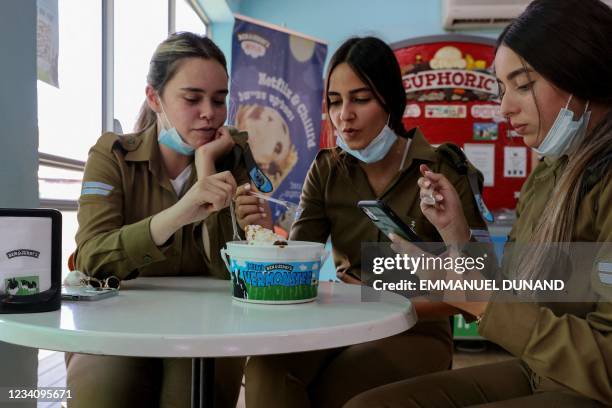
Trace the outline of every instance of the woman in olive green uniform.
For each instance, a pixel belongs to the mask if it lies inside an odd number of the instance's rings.
[[[227,207],[235,192],[237,180],[242,183],[248,180],[244,166],[240,166],[231,132],[223,126],[227,112],[226,99],[228,80],[225,57],[211,40],[191,33],[178,33],[171,36],[159,45],[151,61],[146,88],[146,100],[139,119],[136,133],[122,136],[112,133],[105,133],[91,150],[85,169],[82,192],[79,199],[76,268],[101,281],[111,276],[124,279],[146,276],[210,275],[228,279],[219,255],[219,249],[232,235],[231,219]],[[190,359],[159,359],[101,356],[67,353],[67,385],[72,391],[71,407],[186,407],[190,406],[191,364]],[[217,407],[236,406],[245,359],[217,359],[216,393]]]
[[[324,242],[331,236],[334,261],[339,278],[348,283],[361,283],[361,242],[389,242],[357,206],[359,200],[382,200],[426,241],[440,241],[437,231],[422,215],[419,208],[418,167],[424,163],[444,174],[456,185],[471,226],[478,229],[486,228],[477,208],[467,176],[458,174],[454,164],[428,143],[418,129],[405,130],[402,121],[406,101],[399,66],[391,48],[378,38],[352,38],[341,46],[332,57],[327,77],[326,94],[328,113],[339,147],[320,151],[308,173],[303,188],[300,206],[302,211],[291,230],[290,239]],[[448,305],[431,303],[418,306],[419,323],[409,331],[386,339],[337,349],[284,355],[251,357],[246,370],[246,402],[248,407],[339,407],[354,395],[387,382],[449,368],[452,360],[452,339],[448,317],[437,317],[435,312],[448,312]],[[268,220],[264,207],[252,197],[244,194],[245,187],[238,188],[238,219],[241,226]]]
[[[536,244],[581,242],[612,243],[612,80],[612,9],[598,0],[534,0],[520,17],[511,23],[499,37],[494,67],[500,83],[502,97],[501,110],[527,145],[544,157],[522,188],[517,209],[517,220],[509,237],[510,242]],[[594,296],[579,302],[549,302],[509,303],[493,299],[487,304],[462,304],[465,310],[482,319],[479,328],[480,334],[504,347],[518,359],[505,362],[429,375],[383,386],[354,398],[345,407],[369,407],[591,407],[612,405],[612,254],[609,243],[601,247],[579,272],[583,283],[591,286]],[[443,199],[436,206],[422,205],[424,214],[443,234],[446,243],[461,246],[470,239],[465,216],[455,209],[459,198],[446,176],[423,169],[424,177],[418,181],[423,190],[434,188]],[[547,268],[530,268],[518,269],[520,276],[544,279]],[[397,239],[397,244],[410,245]]]

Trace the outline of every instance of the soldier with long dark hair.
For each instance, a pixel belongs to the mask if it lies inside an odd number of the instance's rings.
[[[542,156],[542,160],[523,186],[517,208],[517,220],[509,236],[511,242],[544,246],[551,244],[566,245],[573,242],[612,242],[612,57],[612,10],[599,0],[536,0],[500,34],[495,58],[495,69],[501,88],[501,110],[527,146]],[[581,272],[581,279],[592,287],[599,299],[577,303],[563,302],[503,302],[492,300],[486,303],[464,304],[465,309],[481,320],[479,331],[482,336],[502,346],[515,356],[513,360],[429,375],[383,386],[354,398],[346,407],[402,407],[591,407],[612,405],[612,280],[606,278],[612,270],[612,254],[603,249]],[[423,177],[418,181],[422,189],[434,188],[443,199],[435,205],[421,204],[423,212],[437,229],[445,231],[444,241],[460,248],[470,239],[467,223],[458,203],[458,194],[445,176],[422,167]],[[517,274],[530,279],[539,279],[545,269],[536,254]],[[397,244],[410,245],[397,239]]]

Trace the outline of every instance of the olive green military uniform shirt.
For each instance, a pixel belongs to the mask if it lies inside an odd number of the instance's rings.
[[[402,168],[380,196],[375,195],[358,160],[336,147],[340,160],[346,164],[346,171],[340,168],[339,163],[334,162],[331,149],[321,150],[310,168],[304,184],[300,204],[301,214],[291,229],[291,239],[324,242],[331,235],[334,262],[338,272],[345,272],[359,280],[361,273],[361,242],[389,242],[388,238],[376,227],[357,205],[360,200],[383,200],[406,224],[411,226],[424,241],[437,242],[442,241],[436,229],[421,213],[419,191],[417,181],[420,176],[419,164],[427,164],[432,171],[444,174],[457,189],[470,227],[474,229],[486,229],[486,225],[479,212],[466,175],[460,175],[450,162],[429,144],[418,129],[412,129],[413,137]]]
[[[120,136],[113,133],[104,133],[90,151],[84,172],[82,193],[79,199],[76,262],[77,269],[100,278],[112,275],[125,279],[141,276],[208,275],[222,278],[230,278],[218,251],[228,241],[232,239],[231,217],[228,208],[212,214],[202,222],[186,225],[180,229],[161,247],[156,246],[151,237],[150,226],[151,217],[177,203],[179,199],[164,168],[157,140],[157,127],[153,126],[139,133]],[[247,170],[242,164],[241,149],[236,147],[225,157],[216,163],[217,171],[231,170],[238,184],[248,182]],[[202,237],[202,223],[207,227],[210,246],[210,260],[205,254]],[[190,178],[181,192],[181,196],[196,182],[197,176],[193,162]],[[236,140],[236,132],[232,131],[232,136]]]
[[[534,389],[544,391],[552,390],[571,391],[612,406],[612,302],[612,284],[605,284],[599,279],[598,265],[612,262],[612,254],[601,253],[593,263],[593,269],[584,271],[585,279],[590,279],[594,289],[600,297],[600,302],[564,303],[512,303],[490,302],[479,327],[480,334],[503,347],[526,362],[533,371],[532,380]],[[553,161],[545,159],[532,173],[522,188],[517,209],[517,220],[509,236],[509,241],[529,242],[545,207],[564,169],[564,159]],[[579,207],[572,241],[579,242],[612,242],[612,213],[610,206],[612,199],[612,172],[608,169],[607,174],[596,183],[584,197]]]

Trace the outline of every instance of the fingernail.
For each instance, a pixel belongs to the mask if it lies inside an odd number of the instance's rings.
[[[261,213],[261,217],[264,218],[268,217],[267,216],[267,214],[265,213]]]
[[[424,184],[424,187],[429,188],[431,186],[431,182],[430,181],[426,181],[422,184]]]
[[[389,232],[388,237],[391,241],[394,241],[396,239],[396,235],[394,233],[390,233]]]
[[[249,183],[248,183],[244,185],[244,189],[246,190],[250,190],[251,187]]]
[[[265,212],[263,207],[259,207],[259,211],[263,213]]]
[[[426,175],[429,175],[433,173],[429,170],[427,170],[423,173]]]
[[[443,196],[440,194],[436,194],[435,197],[438,201],[442,201],[443,200]]]
[[[265,200],[260,198],[259,201],[260,204],[264,204],[265,202]]]

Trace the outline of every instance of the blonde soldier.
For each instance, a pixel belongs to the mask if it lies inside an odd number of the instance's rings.
[[[477,208],[467,175],[458,174],[456,163],[431,146],[417,129],[406,131],[401,123],[406,101],[399,66],[391,48],[378,38],[351,38],[339,48],[331,59],[326,87],[328,114],[336,134],[338,147],[319,152],[306,178],[301,197],[302,214],[291,229],[291,239],[325,242],[331,234],[334,259],[339,278],[348,283],[361,283],[361,242],[389,242],[357,206],[357,201],[379,199],[388,205],[426,241],[439,241],[440,237],[433,226],[423,217],[419,208],[418,165],[425,163],[448,176],[460,191],[461,199],[472,228],[486,228]],[[382,384],[430,372],[449,369],[452,358],[452,340],[448,316],[448,305],[431,303],[418,306],[419,323],[409,331],[386,339],[338,349],[284,355],[251,357],[246,370],[246,402],[248,407],[339,407],[354,395]],[[238,190],[237,213],[241,226],[269,220],[253,197],[243,194],[245,189],[242,185]],[[469,171],[479,177],[471,166]]]
[[[104,134],[91,150],[86,166],[81,197],[79,201],[76,264],[78,269],[100,280],[113,276],[122,279],[149,276],[210,275],[224,279],[228,278],[219,256],[219,249],[233,234],[227,207],[235,192],[236,181],[247,181],[246,169],[240,163],[240,149],[235,146],[229,130],[223,127],[227,112],[225,100],[228,90],[228,77],[225,58],[216,45],[208,39],[191,33],[178,33],[172,35],[158,46],[151,60],[146,89],[146,98],[134,134],[121,136],[111,133]],[[73,391],[70,407],[186,407],[190,405],[191,363],[189,359],[155,359],[86,355],[67,353],[67,385]],[[217,359],[216,402],[219,407],[236,406],[245,359]]]
[[[567,245],[571,242],[612,242],[612,81],[612,10],[599,0],[536,0],[500,34],[494,65],[502,91],[501,109],[527,145],[544,157],[523,186],[517,208],[517,221],[508,239],[520,243]],[[592,258],[578,264],[581,281],[590,286],[598,299],[587,298],[582,302],[505,303],[494,298],[487,304],[463,304],[464,309],[482,318],[479,329],[481,335],[502,346],[518,358],[510,361],[429,375],[383,386],[354,398],[345,407],[418,407],[595,407],[612,405],[612,256],[607,244]],[[422,204],[423,213],[440,230],[446,243],[459,246],[468,241],[467,223],[463,214],[457,210],[458,194],[444,175],[430,172],[424,167],[425,177],[418,181],[423,190],[433,187],[442,197],[444,207]],[[521,278],[542,279],[547,270],[534,261],[517,270]],[[398,239],[397,244],[410,245]]]

